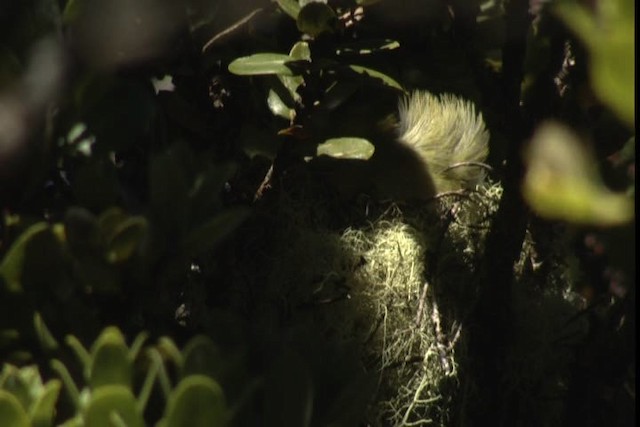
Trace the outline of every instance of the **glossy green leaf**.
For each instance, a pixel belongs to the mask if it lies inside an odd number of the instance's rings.
[[[138,410],[135,398],[129,388],[121,385],[106,385],[94,390],[93,391],[87,407],[85,411],[85,425],[93,427],[115,427],[119,425],[112,421],[115,414],[127,427],[144,427],[145,424],[141,414]]]
[[[541,126],[534,136],[526,156],[527,170],[523,185],[523,195],[533,210],[543,217],[568,221],[573,223],[606,226],[624,224],[634,219],[634,201],[626,195],[611,192],[603,183],[599,175],[595,156],[584,147],[572,132],[558,124],[548,123]]]
[[[367,140],[362,138],[348,137],[344,137],[342,138],[334,138],[326,140],[325,142],[318,145],[317,150],[317,155],[319,156],[324,155],[340,159],[349,159],[368,160],[374,153],[376,147]]]
[[[336,31],[338,24],[337,16],[331,7],[324,3],[316,2],[311,2],[302,7],[297,17],[296,22],[298,28],[301,32],[309,35],[312,37],[316,37],[324,33],[333,33]]]
[[[285,75],[289,76],[294,74],[285,64],[292,59],[289,55],[274,53],[258,53],[245,57],[237,58],[229,64],[228,69],[232,74],[249,76],[254,75],[268,75],[272,74],[279,75]]]
[[[301,8],[297,0],[276,0],[276,1],[282,10],[294,19],[297,19],[299,13]]]
[[[107,327],[101,334],[93,345],[91,351],[91,362],[88,381],[93,390],[106,385],[121,385],[127,387],[131,387],[133,375],[132,368],[132,361],[130,360],[129,353],[124,337],[120,331],[114,327]]]
[[[17,398],[7,391],[0,389],[0,425],[4,427],[30,427],[30,423],[27,415]]]
[[[294,60],[300,60],[311,61],[311,53],[310,48],[308,42],[300,41],[295,43],[291,50],[290,49],[289,56]]]
[[[267,103],[270,110],[274,115],[281,117],[289,121],[293,120],[295,116],[295,109],[288,106],[285,103],[278,95],[274,90],[270,90],[267,99]]]
[[[129,259],[135,252],[146,233],[148,228],[148,222],[143,216],[134,216],[122,221],[114,231],[114,236],[106,242],[107,246],[107,260],[111,263],[118,263]]]
[[[158,427],[219,427],[227,424],[228,414],[224,394],[217,382],[207,376],[193,375],[183,379],[174,390],[167,405],[165,416]]]
[[[29,415],[32,427],[47,427],[52,426],[55,414],[55,407],[61,388],[61,382],[58,380],[51,380],[45,384],[29,410]]]
[[[249,216],[250,209],[242,207],[238,207],[229,209],[215,216],[190,232],[186,237],[183,243],[183,248],[186,253],[191,254],[199,254],[212,249],[223,239],[229,235]]]
[[[17,292],[22,290],[22,285],[21,281],[25,258],[26,247],[33,238],[47,232],[49,228],[48,224],[44,222],[40,222],[31,226],[18,237],[18,239],[13,243],[0,264],[0,275],[4,280],[8,291],[13,292]]]
[[[351,69],[356,72],[376,79],[381,79],[382,83],[386,85],[404,92],[404,90],[400,84],[397,81],[385,74],[375,70],[369,68],[356,65],[350,65]]]

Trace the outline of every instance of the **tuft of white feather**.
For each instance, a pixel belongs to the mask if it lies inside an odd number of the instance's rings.
[[[401,99],[399,105],[398,141],[416,152],[425,164],[437,192],[450,191],[466,188],[474,188],[484,180],[485,170],[477,164],[485,162],[488,153],[489,134],[486,128],[481,114],[476,112],[474,104],[451,94],[434,95],[426,91],[415,91],[408,96]]]

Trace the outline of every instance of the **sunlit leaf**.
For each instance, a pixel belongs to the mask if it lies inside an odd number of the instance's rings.
[[[368,160],[373,154],[376,147],[367,140],[362,138],[350,137],[344,137],[342,138],[334,138],[326,140],[325,142],[318,145],[317,150],[317,155],[319,156],[324,155],[340,159],[351,159]]]
[[[294,118],[295,114],[295,110],[286,105],[285,103],[278,95],[274,90],[270,90],[267,99],[268,106],[271,112],[275,115],[283,118],[290,121]]]
[[[311,52],[308,43],[304,41],[296,42],[290,51],[289,55],[292,59],[297,60],[302,60],[311,61]]]
[[[609,107],[632,128],[635,123],[635,0],[610,0],[601,2],[596,9],[595,15],[584,6],[571,1],[561,1],[556,6],[556,12],[582,40],[588,46],[590,53],[591,81],[594,91],[603,103]]]
[[[301,8],[297,0],[276,0],[276,1],[282,10],[294,19],[297,19],[299,13]]]
[[[568,221],[574,223],[607,226],[623,224],[633,219],[634,215],[633,201],[627,195],[614,193],[605,187],[599,175],[595,158],[586,148],[582,146],[575,135],[565,128],[556,123],[547,123],[540,128],[534,136],[526,156],[527,170],[523,186],[523,195],[533,210],[543,217]]]
[[[293,72],[285,64],[292,59],[289,55],[274,53],[258,53],[249,56],[238,58],[233,61],[229,64],[228,69],[231,73],[238,75],[267,75],[271,74],[293,76]]]

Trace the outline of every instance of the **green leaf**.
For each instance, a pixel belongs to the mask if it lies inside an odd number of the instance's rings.
[[[358,73],[372,78],[379,79],[386,85],[399,90],[405,92],[401,85],[397,81],[385,74],[375,70],[369,68],[356,65],[350,65],[349,67],[354,71]]]
[[[21,407],[27,410],[31,403],[31,389],[27,372],[25,370],[29,367],[20,369],[13,365],[5,364],[3,367],[2,375],[0,378],[0,388],[10,393],[20,403]]]
[[[71,377],[69,372],[62,362],[58,360],[54,359],[50,363],[51,367],[58,375],[61,379],[67,391],[67,394],[71,400],[76,409],[80,408],[80,394],[75,383]]]
[[[0,389],[0,424],[4,427],[30,427],[30,423],[27,415],[20,403],[12,394],[4,390]]]
[[[548,123],[542,125],[537,131],[526,154],[527,171],[523,184],[523,195],[533,210],[543,217],[568,221],[574,223],[607,226],[624,224],[634,219],[634,201],[626,195],[611,192],[603,183],[600,177],[595,156],[584,147],[572,132],[558,124]]]
[[[560,2],[555,6],[555,11],[560,17],[585,43],[588,47],[590,52],[591,84],[597,96],[631,127],[635,126],[635,0],[608,0],[593,12],[582,5],[567,1]]]
[[[336,31],[338,24],[338,19],[333,9],[324,3],[316,2],[312,2],[306,4],[299,12],[296,21],[297,27],[300,31],[313,37],[316,37],[324,33],[333,33]]]
[[[243,75],[247,76],[256,75],[267,75],[271,74],[291,76],[293,71],[284,64],[292,59],[289,55],[274,53],[258,53],[249,56],[238,58],[231,62],[228,67],[229,72],[238,75]]]
[[[165,416],[158,425],[162,427],[219,427],[227,424],[228,414],[224,394],[217,382],[207,376],[193,375],[183,379],[174,390],[167,405]]]
[[[276,1],[282,10],[294,19],[297,19],[299,13],[301,8],[297,0],[276,0]]]
[[[92,346],[91,355],[91,361],[88,381],[93,390],[95,390],[106,385],[120,385],[131,388],[132,383],[133,371],[128,349],[123,335],[116,327],[107,327],[101,334]]]
[[[165,358],[173,362],[177,367],[181,368],[183,364],[183,358],[182,354],[174,342],[170,337],[163,336],[159,338],[157,348],[161,355]]]
[[[317,146],[317,155],[319,156],[324,155],[340,159],[349,159],[368,160],[374,153],[375,149],[374,145],[367,140],[362,138],[347,137],[329,139]]]
[[[51,380],[44,385],[36,400],[33,403],[29,411],[29,415],[32,427],[47,427],[52,426],[55,414],[55,407],[61,388],[61,382],[58,380]]]
[[[311,61],[311,52],[308,43],[304,41],[296,42],[290,51],[289,56],[294,60],[298,60]]]
[[[87,407],[85,411],[85,425],[93,427],[114,427],[119,424],[112,421],[115,414],[127,427],[144,427],[145,423],[137,407],[135,398],[129,388],[121,385],[105,385],[93,391]]]
[[[107,260],[111,263],[120,263],[130,258],[138,247],[146,233],[148,228],[148,222],[143,216],[135,216],[122,221],[114,231],[114,236],[106,242],[107,246]]]
[[[189,254],[199,254],[211,250],[223,239],[232,233],[249,215],[250,209],[242,207],[238,207],[229,209],[215,216],[201,225],[192,230],[186,237],[183,242],[183,250]]]
[[[34,315],[33,320],[35,332],[39,342],[43,349],[47,351],[54,351],[58,349],[58,343],[53,336],[47,327],[42,317],[39,312],[35,312]]]
[[[44,222],[40,222],[33,225],[23,232],[11,246],[0,264],[0,276],[4,279],[8,291],[13,292],[18,292],[22,290],[22,285],[21,281],[25,260],[25,253],[27,245],[37,236],[42,234],[48,232],[49,228],[48,224]]]
[[[278,95],[274,90],[270,90],[267,99],[267,103],[270,110],[274,115],[281,117],[291,122],[295,116],[295,109],[288,106],[285,103]]]

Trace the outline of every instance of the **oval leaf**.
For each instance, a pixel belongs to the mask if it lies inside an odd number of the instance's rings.
[[[317,155],[319,156],[324,155],[340,159],[350,159],[367,160],[373,155],[375,148],[373,144],[367,140],[362,138],[348,137],[341,138],[334,138],[326,140],[324,143],[318,145],[317,150]]]
[[[112,327],[108,327],[101,334],[92,347],[91,354],[91,365],[89,373],[89,383],[94,390],[105,385],[121,385],[127,387],[131,387],[132,377],[132,365],[129,356],[129,351],[122,334],[117,328]]]
[[[290,121],[294,118],[295,114],[295,110],[287,106],[283,100],[278,95],[274,90],[270,90],[268,96],[267,101],[270,111],[275,115],[283,118]]]
[[[272,74],[281,75],[293,75],[292,71],[284,64],[292,59],[289,55],[273,53],[257,53],[249,56],[238,58],[233,61],[229,64],[228,69],[231,73],[238,75],[268,75]]]
[[[107,385],[94,390],[85,412],[85,425],[95,427],[113,427],[118,424],[113,423],[112,419],[116,417],[129,427],[144,427],[144,422],[142,416],[138,410],[135,398],[129,388],[119,385]]]
[[[313,37],[316,37],[323,33],[332,33],[336,30],[338,23],[337,17],[333,9],[326,4],[317,2],[307,3],[300,11],[296,21],[297,26],[300,31]]]
[[[311,54],[308,42],[302,41],[298,41],[300,42],[295,43],[290,51],[289,55],[292,59],[296,60],[300,60],[311,61]]]
[[[199,375],[192,375],[183,379],[174,390],[169,400],[164,418],[159,425],[163,427],[181,427],[185,426],[196,427],[219,427],[225,425],[228,418],[224,394],[217,382],[207,376]]]

